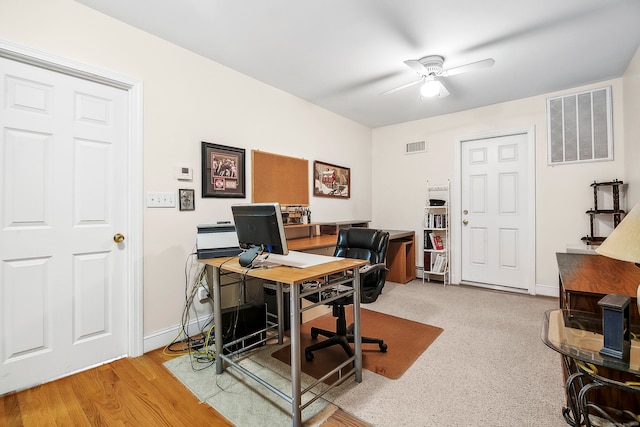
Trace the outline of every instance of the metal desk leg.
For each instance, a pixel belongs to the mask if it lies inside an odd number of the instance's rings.
[[[300,348],[300,295],[300,285],[290,285],[290,307],[291,353],[292,404],[293,424],[294,427],[302,426],[301,403],[301,371]]]
[[[278,331],[278,344],[283,344],[284,330],[284,315],[283,292],[283,287],[282,283],[278,282],[276,284],[276,303],[277,301],[276,307],[277,311]]]
[[[219,355],[222,355],[223,349],[223,336],[222,317],[221,300],[220,277],[220,269],[217,267],[213,267],[213,294],[214,328],[215,345],[216,357],[215,361],[216,369],[216,374],[221,374],[224,370],[224,363],[222,359]]]
[[[360,277],[359,268],[353,268],[353,275],[354,279],[353,282],[354,292],[353,297],[354,333],[355,368],[355,381],[359,383],[362,381],[362,356],[361,335],[360,312]]]

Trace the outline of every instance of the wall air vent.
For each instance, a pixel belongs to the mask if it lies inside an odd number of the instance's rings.
[[[549,99],[547,101],[548,151],[548,164],[552,165],[596,161],[613,160],[613,147],[611,101],[611,87],[606,87],[600,89]]]
[[[405,154],[413,154],[426,152],[426,141],[421,141],[413,142],[405,144]]]

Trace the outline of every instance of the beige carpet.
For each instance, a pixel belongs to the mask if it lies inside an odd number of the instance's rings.
[[[374,304],[367,305],[366,309],[441,327],[445,329],[397,381],[364,369],[362,384],[348,381],[326,395],[328,403],[316,412],[319,418],[334,405],[374,426],[464,427],[482,425],[497,427],[529,426],[546,427],[566,427],[561,411],[564,403],[564,386],[559,355],[544,345],[540,337],[544,310],[558,307],[558,300],[454,285],[447,286],[415,280],[406,285],[386,284],[383,294]],[[183,381],[195,394],[218,410],[223,400],[239,418],[233,421],[237,426],[290,425],[290,418],[280,410],[281,420],[270,423],[263,414],[249,420],[250,413],[254,414],[252,396],[260,399],[269,394],[252,384],[254,395],[240,393],[229,377],[231,371],[217,377],[213,368],[193,372],[188,359],[181,358],[166,366],[178,377],[190,377]],[[252,361],[286,376],[290,367],[272,357],[272,348],[251,357]],[[304,410],[303,418],[313,417]]]
[[[433,342],[443,332],[441,328],[366,309],[361,309],[361,327],[363,336],[382,338],[389,347],[386,353],[380,352],[377,344],[363,344],[363,368],[376,373],[390,379],[398,379]],[[334,346],[314,352],[314,359],[310,362],[306,361],[304,355],[304,348],[311,344],[325,338],[320,335],[317,340],[312,340],[310,334],[311,326],[329,330],[335,330],[335,318],[330,313],[301,325],[301,350],[302,372],[319,379],[337,364],[346,360],[347,356],[341,346]],[[290,364],[290,345],[282,348],[271,355],[284,363]],[[353,316],[351,310],[347,310],[347,324],[351,324]],[[337,378],[329,378],[326,382],[332,383]]]

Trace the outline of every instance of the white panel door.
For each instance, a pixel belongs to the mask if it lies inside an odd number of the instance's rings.
[[[127,303],[126,298],[127,244],[114,242],[115,233],[127,234],[127,154],[128,104],[126,91],[20,63],[0,58],[0,91],[3,95],[0,113],[0,366],[0,394],[34,385],[125,355],[127,347]]]
[[[465,282],[502,286],[528,290],[531,286],[529,273],[531,268],[527,263],[531,258],[530,223],[529,198],[526,193],[529,185],[528,166],[527,133],[465,141],[461,144],[461,243],[461,280]]]

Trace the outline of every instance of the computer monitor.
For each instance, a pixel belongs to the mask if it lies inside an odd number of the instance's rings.
[[[289,251],[287,245],[280,204],[276,202],[274,203],[262,203],[236,204],[231,206],[238,240],[240,247],[246,250],[240,257],[240,265],[247,267],[251,265],[256,256],[260,255],[264,252],[283,255],[287,255]]]

